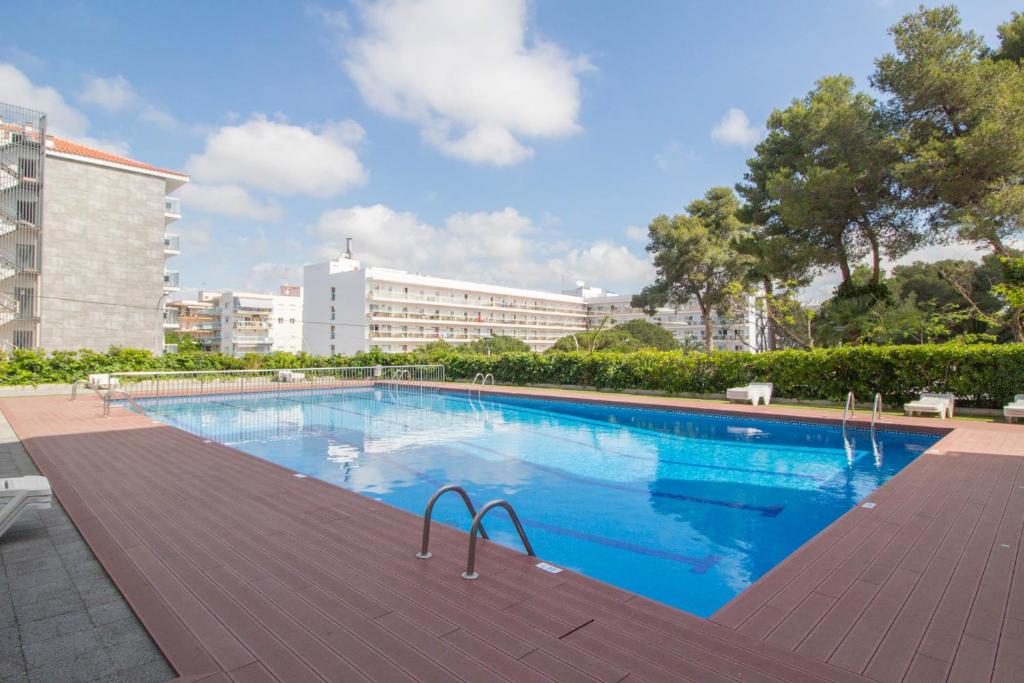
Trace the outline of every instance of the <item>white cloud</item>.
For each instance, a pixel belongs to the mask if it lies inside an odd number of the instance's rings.
[[[272,201],[262,201],[252,196],[245,188],[235,185],[207,185],[190,183],[179,190],[178,195],[184,201],[187,208],[232,217],[259,220],[277,221],[284,215],[281,206]]]
[[[36,85],[19,69],[8,63],[0,63],[0,96],[4,101],[14,105],[43,112],[47,115],[47,132],[52,135],[68,138],[80,144],[125,156],[129,154],[129,146],[123,142],[97,138],[89,135],[89,122],[85,114],[68,104],[61,94],[53,87]]]
[[[763,135],[763,130],[752,125],[749,119],[743,110],[736,108],[730,108],[714,127],[711,132],[711,139],[722,144],[747,147],[753,145],[759,141]]]
[[[446,218],[443,226],[435,226],[422,221],[413,213],[395,211],[382,204],[334,210],[323,213],[311,233],[318,243],[316,258],[334,258],[343,251],[346,237],[353,237],[355,257],[369,264],[401,268],[440,276],[471,279],[482,282],[557,290],[560,284],[583,279],[605,287],[631,291],[648,283],[654,272],[649,260],[635,255],[623,246],[604,241],[581,245],[562,240],[545,239],[541,227],[512,208],[492,212],[456,213]]]
[[[84,87],[79,94],[79,99],[83,102],[94,105],[111,112],[120,112],[134,106],[139,98],[129,81],[121,75],[108,78],[95,76],[87,79]]]
[[[173,116],[161,109],[146,102],[135,90],[131,83],[123,75],[108,77],[92,76],[86,79],[85,85],[78,95],[80,101],[100,108],[111,113],[134,113],[143,121],[165,128],[173,128],[177,123]]]
[[[209,135],[203,152],[190,158],[187,168],[200,183],[246,186],[282,195],[306,195],[322,197],[335,195],[366,181],[367,175],[353,147],[364,135],[363,129],[353,121],[330,122],[316,129],[297,126],[256,115],[240,125],[222,127]]]
[[[569,55],[559,46],[534,36],[527,26],[527,0],[392,0],[361,5],[362,34],[352,39],[331,22],[345,48],[345,68],[367,103],[385,114],[420,124],[423,139],[447,155],[471,161],[507,166],[529,159],[534,153],[519,137],[559,137],[579,132],[580,87],[578,75],[593,68],[585,59]]]
[[[649,233],[647,229],[636,225],[629,225],[625,230],[627,237],[631,240],[643,244],[647,244]]]
[[[51,87],[35,85],[25,74],[11,64],[0,63],[0,91],[4,102],[46,113],[49,132],[79,140],[87,133],[89,123],[85,115],[68,104],[57,90]]]

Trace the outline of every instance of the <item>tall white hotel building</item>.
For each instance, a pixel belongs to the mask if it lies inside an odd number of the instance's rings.
[[[337,259],[304,267],[303,327],[302,334],[304,350],[315,355],[349,354],[376,349],[387,352],[411,351],[437,339],[458,345],[494,336],[509,336],[523,341],[536,351],[547,350],[560,338],[596,327],[605,319],[608,326],[640,317],[668,328],[679,339],[703,340],[704,330],[700,313],[689,308],[665,309],[651,316],[629,305],[630,295],[610,295],[599,289],[582,287],[560,294],[435,277],[387,268],[364,266],[347,251]],[[753,306],[730,320],[716,320],[714,335],[717,350],[757,351]]]

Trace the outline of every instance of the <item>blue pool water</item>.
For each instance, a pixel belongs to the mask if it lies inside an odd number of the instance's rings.
[[[389,388],[357,388],[341,390],[143,400],[147,413],[171,425],[418,514],[437,487],[452,482],[464,485],[478,506],[493,498],[507,498],[515,507],[540,558],[702,616],[708,616],[899,471],[938,439],[930,435],[850,430],[845,441],[841,429],[816,425],[510,397],[471,399],[465,394]],[[435,519],[469,530],[467,512],[456,496],[445,496],[435,509]],[[516,548],[519,542],[504,512],[495,511],[485,524],[493,539]],[[416,551],[419,539],[409,538],[410,554]]]

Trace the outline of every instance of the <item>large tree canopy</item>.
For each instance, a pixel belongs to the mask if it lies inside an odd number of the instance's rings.
[[[705,349],[709,354],[713,349],[713,314],[727,318],[735,309],[738,296],[744,289],[744,276],[749,258],[737,252],[736,243],[750,234],[750,228],[737,217],[740,202],[731,188],[718,187],[708,190],[702,199],[693,200],[686,208],[686,213],[674,216],[660,215],[650,224],[648,250],[652,255],[657,274],[655,283],[634,297],[632,305],[651,311],[661,306],[680,306],[692,300],[697,302],[702,314],[705,334]]]
[[[995,253],[1007,255],[1007,241],[1019,236],[1024,226],[1024,67],[1020,62],[1022,22],[1019,15],[1001,27],[1002,46],[998,51],[989,50],[978,35],[962,28],[957,8],[948,5],[907,15],[891,29],[897,51],[878,60],[872,82],[889,97],[886,112],[900,136],[901,160],[896,169],[898,178],[919,206],[927,211],[935,227],[954,230],[959,238],[988,244]]]
[[[817,82],[815,89],[783,110],[772,112],[768,122],[769,134],[756,148],[757,155],[748,162],[748,172],[738,189],[747,201],[751,215],[761,220],[767,234],[782,237],[794,255],[818,267],[839,269],[843,288],[851,288],[853,266],[867,255],[872,268],[868,284],[877,287],[880,281],[882,257],[899,258],[922,241],[911,215],[902,203],[893,172],[901,154],[896,139],[870,96],[855,91],[853,80],[844,76],[829,76]]]

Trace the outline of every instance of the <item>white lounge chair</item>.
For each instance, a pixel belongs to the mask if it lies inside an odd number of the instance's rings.
[[[751,383],[744,387],[729,388],[726,393],[728,400],[735,402],[745,402],[750,401],[752,405],[757,405],[759,400],[765,405],[769,405],[772,397],[773,383]]]
[[[104,374],[92,374],[88,375],[88,385],[90,388],[98,390],[116,388],[119,384],[119,379],[116,377],[111,377],[110,374],[102,373]]]
[[[955,396],[951,393],[923,393],[919,399],[904,405],[905,414],[912,417],[915,413],[932,414],[937,415],[942,419],[954,416]]]
[[[1004,416],[1009,423],[1011,423],[1016,419],[1024,418],[1024,394],[1019,394],[1014,397],[1014,401],[1004,407]]]
[[[0,538],[10,528],[25,510],[32,509],[49,509],[51,505],[51,490],[48,480],[44,477],[38,475],[0,479]]]

